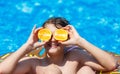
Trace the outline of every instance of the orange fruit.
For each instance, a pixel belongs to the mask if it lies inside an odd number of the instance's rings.
[[[57,40],[64,41],[68,39],[68,32],[66,30],[62,29],[57,29],[54,34],[54,38]]]
[[[51,35],[52,35],[51,31],[48,29],[42,29],[38,31],[38,38],[43,41],[47,41],[51,39]]]

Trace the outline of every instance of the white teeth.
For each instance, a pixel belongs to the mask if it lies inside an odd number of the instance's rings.
[[[52,44],[52,46],[57,46],[54,44]]]
[[[57,45],[54,43],[50,44],[53,45]]]
[[[51,47],[56,47],[60,45],[57,43],[52,43],[48,45]]]
[[[56,47],[59,46],[55,43],[52,43],[51,46],[52,47]]]
[[[52,45],[55,45],[55,43],[52,43]]]

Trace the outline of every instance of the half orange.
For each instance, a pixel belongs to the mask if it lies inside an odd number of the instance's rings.
[[[51,36],[52,34],[50,30],[45,28],[46,29],[40,29],[38,32],[38,38],[42,41],[47,41],[51,39]]]
[[[68,32],[66,30],[62,29],[57,29],[54,34],[54,38],[57,40],[62,41],[64,41],[68,39]]]

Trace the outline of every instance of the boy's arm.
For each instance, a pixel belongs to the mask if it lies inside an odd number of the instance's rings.
[[[25,51],[31,49],[31,46],[27,44],[24,44],[20,49],[13,53],[7,58],[2,62],[0,64],[0,73],[3,74],[10,74],[14,71],[12,70],[15,70],[16,67],[18,62],[28,51]],[[30,68],[29,66],[28,68]],[[19,66],[20,66],[20,65],[19,64]]]
[[[84,49],[92,55],[98,62],[101,66],[101,69],[103,66],[103,69],[110,70],[114,69],[116,67],[116,63],[114,58],[106,52],[97,47],[90,43],[86,40],[80,36],[73,26],[69,25],[63,28],[66,29],[68,31],[69,35],[69,39],[67,41],[61,42],[62,44],[67,45],[71,44],[72,45],[78,45],[79,47]],[[88,58],[86,58],[86,63],[88,66],[88,61],[89,61],[89,65],[93,66],[91,67],[97,67],[95,68],[99,67],[95,65],[94,61],[93,61]],[[90,63],[94,63],[94,65],[90,64]]]
[[[89,52],[98,62],[99,63],[100,63],[103,68],[104,69],[109,71],[110,70],[111,70],[115,69],[116,65],[116,61],[115,60],[111,55],[99,48],[90,43],[84,39],[82,37],[82,40],[81,38],[79,42],[81,43],[78,43],[78,45]],[[91,63],[89,60],[88,62],[86,58],[86,63],[84,64],[90,65],[94,67],[94,66],[99,67],[96,63],[96,66],[94,62],[92,64],[92,60]],[[89,58],[88,57],[88,59],[89,59]]]
[[[20,70],[19,67],[23,66],[24,67],[25,66],[28,67],[27,68],[23,70],[23,72],[27,70],[29,70],[30,67],[27,66],[23,64],[18,65],[18,67],[17,64],[18,62],[24,55],[33,50],[37,48],[38,47],[40,47],[46,43],[44,42],[38,42],[38,39],[37,34],[40,28],[36,29],[36,26],[34,26],[32,31],[26,43],[22,46],[15,52],[12,54],[1,63],[0,64],[0,74],[10,74],[14,71],[13,70],[17,70],[15,68],[16,68],[17,65],[17,68],[19,69],[17,69],[18,72]]]

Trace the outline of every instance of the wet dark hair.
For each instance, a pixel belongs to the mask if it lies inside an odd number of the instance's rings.
[[[67,26],[69,23],[69,21],[62,17],[54,17],[50,18],[46,21],[43,23],[42,27],[44,27],[48,24],[54,24],[56,28],[59,28]]]

